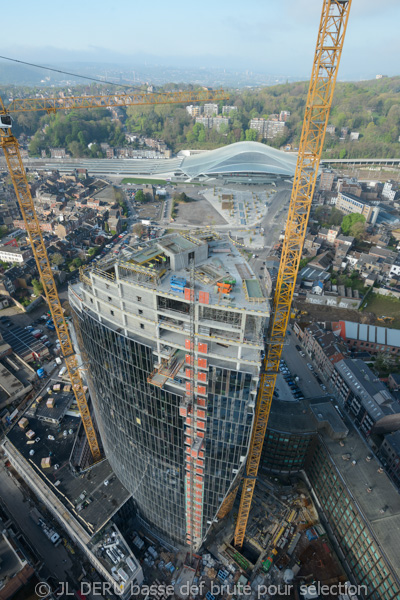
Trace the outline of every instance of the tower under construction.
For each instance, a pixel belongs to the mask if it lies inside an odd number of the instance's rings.
[[[264,334],[269,318],[269,303],[247,261],[227,239],[206,232],[194,235],[171,234],[154,240],[143,247],[128,249],[115,258],[107,258],[82,272],[80,283],[70,288],[69,295],[84,365],[87,371],[96,417],[107,457],[116,474],[135,499],[140,518],[164,540],[175,546],[189,544],[195,549],[199,548],[228,494],[237,487],[246,461],[254,417],[255,403],[264,343]]]

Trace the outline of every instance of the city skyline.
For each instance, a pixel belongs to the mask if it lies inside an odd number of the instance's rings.
[[[150,11],[146,5],[137,5],[133,11],[127,2],[120,3],[118,12],[114,11],[110,22],[109,8],[103,3],[86,3],[82,6],[74,0],[68,13],[46,2],[39,12],[26,2],[21,3],[25,19],[18,24],[19,38],[12,27],[4,32],[0,54],[22,60],[40,61],[50,65],[65,62],[98,62],[131,65],[132,69],[143,66],[212,67],[246,69],[308,79],[322,4],[320,0],[294,2],[290,0],[266,8],[257,0],[252,0],[244,5],[235,0],[227,10],[224,6],[212,4],[207,0],[200,7],[192,8],[176,2],[166,5],[156,0]],[[378,73],[394,75],[398,72],[396,57],[400,51],[396,27],[400,13],[400,6],[392,0],[387,0],[378,4],[368,1],[361,4],[354,3],[346,41],[347,51],[343,57],[340,73],[341,79],[356,79],[372,77]],[[206,25],[203,15],[208,15]]]

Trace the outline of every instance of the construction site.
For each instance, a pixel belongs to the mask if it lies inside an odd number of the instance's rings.
[[[16,138],[12,134],[11,114],[26,111],[56,111],[83,108],[220,101],[227,96],[221,91],[122,94],[51,99],[32,98],[0,105],[1,143],[65,362],[69,382],[51,381],[9,432],[2,446],[13,467],[20,473],[105,580],[123,597],[192,598],[211,600],[245,597],[269,599],[281,596],[294,599],[393,600],[400,596],[399,559],[392,547],[400,515],[384,475],[379,483],[389,499],[383,508],[380,497],[371,509],[358,488],[355,502],[352,485],[363,486],[368,469],[376,469],[372,460],[342,458],[357,451],[363,457],[357,436],[346,427],[330,402],[303,405],[297,416],[284,404],[281,425],[274,427],[275,382],[279,374],[297,276],[352,0],[324,0],[294,179],[273,299],[269,298],[249,264],[230,239],[209,231],[170,234],[137,248],[127,248],[117,257],[104,257],[97,265],[81,271],[80,281],[69,287],[69,301],[73,317],[74,347],[64,315]],[[254,197],[250,204],[240,197],[220,199],[240,224],[255,223],[266,210],[264,199]],[[301,423],[305,414],[309,420],[303,431],[291,431],[292,422]],[[302,447],[304,453],[295,470],[289,463]],[[143,583],[155,586],[150,593]],[[366,495],[375,489],[367,484]]]

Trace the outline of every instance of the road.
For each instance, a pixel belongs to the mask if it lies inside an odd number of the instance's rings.
[[[45,566],[56,579],[61,582],[75,578],[72,572],[73,563],[68,552],[61,543],[57,548],[48,540],[39,526],[33,521],[29,515],[29,511],[33,506],[30,500],[24,497],[24,494],[15,479],[10,476],[7,468],[5,468],[3,459],[0,462],[0,495],[9,512],[38,555],[42,558]],[[63,532],[61,527],[57,527],[57,530],[62,536]]]
[[[299,377],[298,385],[302,392],[305,398],[313,398],[328,395],[320,386],[315,377],[314,372],[310,370],[306,365],[311,361],[307,356],[303,357],[301,356],[295,346],[299,343],[296,337],[292,334],[287,336],[286,343],[283,349],[282,357],[285,361],[292,374]]]
[[[254,272],[260,279],[264,279],[265,269],[264,263],[267,256],[271,256],[271,249],[278,241],[282,230],[284,229],[287,215],[288,205],[290,199],[291,189],[286,187],[277,191],[272,200],[267,214],[264,218],[260,225],[264,230],[264,246],[262,250],[255,251],[255,258],[252,257],[248,260]]]

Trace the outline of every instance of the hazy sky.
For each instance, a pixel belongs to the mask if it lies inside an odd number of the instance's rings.
[[[113,2],[102,0],[71,0],[67,2],[19,0],[17,10],[12,10],[8,16],[7,26],[3,26],[0,44],[0,53],[12,57],[55,64],[67,61],[97,61],[139,64],[146,60],[160,64],[180,66],[210,66],[256,70],[267,73],[309,77],[323,0],[233,0],[227,1],[204,0],[196,2],[173,0],[117,0]],[[400,20],[400,0],[353,0],[339,77],[357,79],[381,73],[391,75],[399,74],[400,39],[398,32]]]

